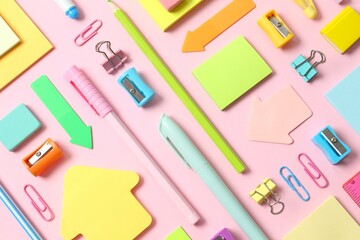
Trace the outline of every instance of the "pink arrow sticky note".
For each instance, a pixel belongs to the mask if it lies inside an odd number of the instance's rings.
[[[276,94],[263,103],[259,98],[255,99],[252,106],[248,136],[250,140],[257,141],[276,143],[289,144],[293,143],[293,139],[288,135],[291,132],[312,115],[312,111],[300,97],[292,87],[289,85],[282,89]]]

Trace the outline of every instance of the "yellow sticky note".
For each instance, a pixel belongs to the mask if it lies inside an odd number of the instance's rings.
[[[20,40],[17,36],[7,24],[1,16],[0,17],[0,57],[3,55],[20,42]]]
[[[349,6],[347,6],[329,23],[320,31],[322,35],[338,52],[342,54],[346,52],[354,43],[360,39],[360,14],[353,9]]]
[[[173,231],[170,235],[165,238],[165,240],[191,240],[191,239],[183,229],[182,227],[178,227],[177,229]]]
[[[360,227],[351,216],[337,200],[335,197],[331,196],[317,209],[306,218],[296,227],[288,234],[284,238],[284,240],[303,240],[307,239],[326,240],[351,240],[360,239]]]
[[[136,172],[104,169],[91,167],[77,166],[68,170],[65,176],[63,207],[62,213],[61,234],[64,240],[74,239],[77,235],[82,235],[88,240],[111,239],[134,239],[151,224],[152,218],[130,191],[139,183],[139,176]]]
[[[222,110],[261,81],[267,76],[272,73],[272,70],[257,52],[244,37],[241,36],[232,42],[217,53],[194,70],[193,74],[216,104]]]
[[[33,64],[54,47],[52,45],[47,39],[26,14],[14,0],[0,0],[0,14],[15,34],[17,35],[21,42],[7,53],[1,57],[0,64],[0,90],[2,89],[19,75]]]
[[[183,2],[178,5],[175,9],[170,12],[165,9],[161,4],[159,0],[138,0],[141,4],[154,20],[160,27],[163,31],[165,31],[179,20],[199,4],[204,0],[183,0]]]

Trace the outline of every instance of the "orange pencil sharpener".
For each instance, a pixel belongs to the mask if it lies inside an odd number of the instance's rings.
[[[49,139],[36,149],[28,155],[22,160],[27,169],[35,176],[38,176],[47,169],[59,159],[64,156],[61,150],[58,146],[57,146],[53,140],[49,138]]]

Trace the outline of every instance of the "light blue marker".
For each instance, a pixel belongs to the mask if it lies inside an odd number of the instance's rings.
[[[77,19],[79,15],[78,9],[76,7],[74,3],[70,0],[55,0],[55,1],[60,8],[60,9],[64,11],[67,16],[73,19]]]
[[[21,212],[19,208],[16,205],[11,198],[7,193],[4,188],[0,185],[0,199],[16,219],[21,226],[26,232],[30,238],[32,240],[42,240],[42,239],[39,234],[38,234],[34,228],[26,218]]]
[[[252,218],[242,206],[217,173],[181,128],[171,119],[167,116],[163,115],[160,122],[159,130],[162,136],[165,140],[180,156],[189,167],[197,173],[202,180],[208,187],[231,216],[244,232],[250,240],[264,240],[268,239]]]

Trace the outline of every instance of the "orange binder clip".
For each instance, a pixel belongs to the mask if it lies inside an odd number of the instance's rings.
[[[35,176],[38,176],[60,158],[64,155],[63,154],[59,147],[57,146],[53,140],[49,138],[49,139],[39,147],[23,159],[23,162],[28,170]]]

